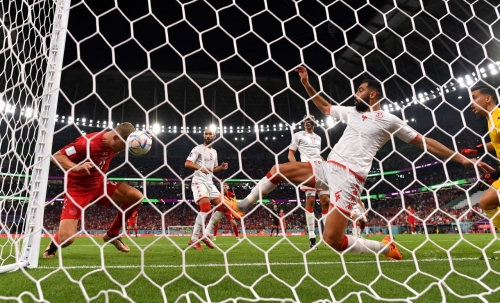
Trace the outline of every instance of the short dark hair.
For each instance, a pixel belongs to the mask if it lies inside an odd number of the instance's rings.
[[[496,104],[497,102],[497,96],[495,90],[488,86],[482,85],[478,85],[471,88],[471,92],[479,90],[480,93],[482,94],[491,96]]]
[[[383,95],[381,83],[379,81],[371,79],[366,79],[362,81],[361,84],[366,83],[369,88],[376,91],[379,95],[380,98],[383,98]]]

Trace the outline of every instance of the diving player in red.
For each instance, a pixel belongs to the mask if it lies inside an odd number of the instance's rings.
[[[416,233],[415,223],[416,220],[414,214],[415,214],[415,210],[413,210],[411,206],[408,206],[407,218],[407,222],[410,228],[411,235]]]
[[[127,137],[136,130],[131,123],[121,123],[114,130],[91,133],[77,138],[74,142],[69,144],[58,151],[52,156],[52,162],[62,168],[65,172],[66,189],[64,199],[64,204],[60,220],[59,230],[53,237],[51,242],[44,252],[43,257],[48,258],[54,257],[59,247],[65,247],[71,245],[75,239],[78,223],[82,218],[82,212],[90,205],[97,204],[110,206],[114,203],[120,205],[120,209],[107,232],[103,238],[105,243],[111,243],[119,250],[123,252],[129,252],[130,248],[124,244],[120,236],[122,229],[122,222],[126,221],[141,204],[143,195],[140,191],[124,183],[107,181],[106,176],[110,163],[117,153],[125,150]]]
[[[225,210],[225,215],[226,219],[230,222],[233,228],[233,231],[237,239],[240,240],[238,229],[238,225],[236,221],[233,216],[233,212],[231,209],[227,208]],[[224,199],[228,202],[232,201],[233,199],[236,200],[235,194],[231,191],[230,192],[229,187],[227,183],[224,183],[223,186]],[[218,229],[218,223],[214,228],[213,236],[212,240],[215,242]]]
[[[137,223],[138,213],[137,209],[133,212],[132,216],[128,219],[128,225],[129,233],[132,234],[132,228],[133,230],[134,228],[136,237],[138,236],[138,228]]]

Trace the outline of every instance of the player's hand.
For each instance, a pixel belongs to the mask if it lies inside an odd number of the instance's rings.
[[[296,68],[295,71],[299,74],[301,82],[304,85],[309,85],[308,76],[308,74],[306,68],[302,66],[300,66]]]
[[[464,164],[464,166],[472,168],[474,168],[475,165],[477,165],[478,169],[485,173],[490,173],[494,171],[495,171],[495,169],[486,163],[481,161],[477,161],[476,159],[465,159],[467,160]]]
[[[477,185],[478,190],[485,190],[489,188],[489,186],[487,186],[492,184],[500,178],[500,170],[498,169],[490,173],[486,173],[482,175],[481,174],[480,180],[481,180]]]
[[[202,166],[199,170],[203,173],[206,174],[210,174],[211,172],[211,170],[207,168],[203,167]]]
[[[222,162],[221,167],[223,170],[227,170],[228,168],[228,163],[224,162]]]
[[[461,150],[460,151],[461,154],[467,157],[474,157],[478,155],[480,155],[484,153],[484,149],[483,144],[479,144],[474,147],[468,147]]]
[[[76,167],[73,171],[84,174],[90,175],[90,169],[94,168],[93,167],[93,164],[90,162],[86,162]]]

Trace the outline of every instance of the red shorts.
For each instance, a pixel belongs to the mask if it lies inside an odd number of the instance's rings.
[[[135,220],[129,220],[128,222],[128,226],[135,226],[137,223],[137,221]]]
[[[232,214],[230,210],[226,210],[225,215],[226,219],[229,221],[233,220],[233,218]]]
[[[413,220],[408,220],[408,224],[411,225],[415,225],[415,221]]]
[[[62,211],[60,220],[68,219],[72,219],[81,220],[82,209],[86,208],[90,203],[102,205],[108,207],[111,205],[111,201],[108,197],[111,197],[116,190],[122,183],[119,182],[107,181],[106,186],[106,192],[108,196],[104,196],[104,187],[99,187],[93,190],[84,190],[80,191],[71,189],[68,190],[64,197],[64,205]]]

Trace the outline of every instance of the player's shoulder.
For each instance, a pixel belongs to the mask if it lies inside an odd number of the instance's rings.
[[[500,108],[498,107],[497,107],[493,110],[492,114],[492,117],[496,124],[498,121],[496,120],[500,120]]]
[[[306,132],[304,131],[300,130],[302,131],[298,131],[294,133],[295,136],[299,136],[304,134]]]

